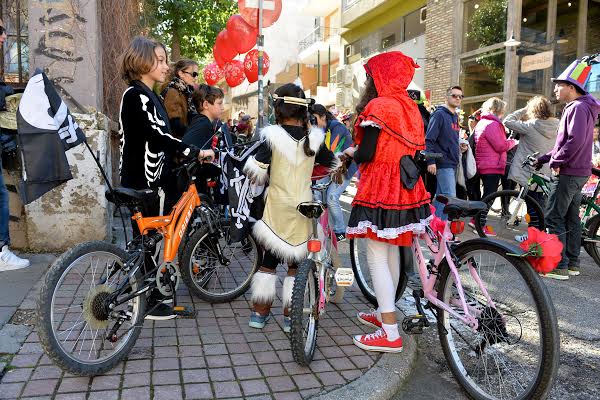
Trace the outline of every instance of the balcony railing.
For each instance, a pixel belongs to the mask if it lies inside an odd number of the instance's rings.
[[[325,41],[334,36],[338,34],[338,29],[332,28],[326,29],[323,25],[315,28],[312,32],[299,42],[299,53],[305,50],[314,44],[321,41]]]

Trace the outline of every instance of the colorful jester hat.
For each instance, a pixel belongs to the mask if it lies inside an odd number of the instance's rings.
[[[552,78],[552,82],[565,82],[574,85],[586,93],[588,93],[586,86],[591,77],[592,69],[592,65],[596,63],[594,58],[590,57],[584,57],[582,60],[578,59],[574,61],[556,78]]]
[[[538,273],[548,273],[555,269],[560,261],[563,245],[555,234],[549,234],[534,227],[528,227],[528,238],[520,244],[520,248],[526,252],[524,255]]]

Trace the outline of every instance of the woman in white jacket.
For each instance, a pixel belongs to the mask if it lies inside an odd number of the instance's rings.
[[[519,144],[513,159],[508,178],[516,182],[522,186],[527,186],[531,173],[529,167],[523,167],[523,163],[528,155],[538,152],[541,154],[545,154],[552,150],[556,140],[559,120],[553,117],[551,113],[551,104],[549,100],[542,96],[536,96],[529,101],[526,107],[516,111],[506,117],[503,122],[505,126],[520,135]],[[545,203],[545,199],[542,192],[530,191],[529,193],[544,209]],[[543,174],[550,175],[549,167],[545,165],[542,170]]]

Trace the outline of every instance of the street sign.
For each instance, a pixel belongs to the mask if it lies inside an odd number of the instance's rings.
[[[275,9],[275,0],[264,0],[263,5],[263,9],[265,10],[269,10],[274,11]],[[259,0],[246,0],[245,5],[248,8],[253,8],[258,9],[259,7]]]
[[[554,55],[553,50],[551,50],[532,55],[523,57],[521,63],[521,71],[522,73],[549,68],[553,65],[553,61]]]

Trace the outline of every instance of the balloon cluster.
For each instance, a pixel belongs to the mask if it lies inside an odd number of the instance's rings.
[[[226,28],[218,34],[213,49],[213,53],[215,61],[207,65],[202,72],[207,84],[212,85],[225,78],[230,87],[239,86],[246,78],[251,83],[258,81],[258,59],[259,53],[258,49],[251,50],[255,45],[258,34],[258,9],[254,7],[246,7],[246,0],[237,0],[240,14],[232,15],[227,22]],[[263,27],[269,27],[277,21],[282,11],[282,0],[269,0],[273,7],[264,7],[263,12]],[[268,72],[270,65],[269,56],[263,50],[263,75]],[[246,54],[243,62],[233,59],[239,54]]]

